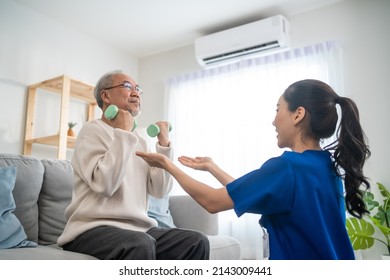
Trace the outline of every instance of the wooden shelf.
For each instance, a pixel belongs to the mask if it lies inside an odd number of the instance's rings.
[[[35,143],[37,144],[41,144],[54,146],[58,146],[59,139],[59,135],[51,135],[53,136],[48,136],[30,139],[28,139],[26,140],[26,144],[30,145]],[[73,137],[67,136],[67,148],[74,148],[76,139],[76,137]]]
[[[23,155],[31,155],[33,144],[41,144],[54,146],[58,146],[57,158],[62,159],[66,159],[66,148],[74,148],[76,138],[67,136],[67,133],[69,117],[70,99],[73,98],[83,101],[88,105],[87,121],[93,120],[95,109],[97,105],[93,94],[94,86],[81,82],[64,75],[47,80],[28,86],[28,95],[26,121]],[[37,89],[42,89],[56,94],[60,94],[61,98],[60,118],[59,127],[59,134],[41,137],[34,137],[33,134],[35,123],[34,119],[35,117],[36,97],[38,92]]]
[[[84,83],[73,79],[69,79],[70,85],[70,97],[82,100],[89,103],[96,103],[93,93],[94,87],[90,85]],[[64,84],[64,76],[60,76],[55,78],[44,81],[30,86],[30,88],[40,88],[54,93],[63,94]]]

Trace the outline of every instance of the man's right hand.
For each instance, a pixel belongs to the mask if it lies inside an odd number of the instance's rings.
[[[128,111],[121,109],[119,109],[117,115],[111,120],[107,119],[103,113],[103,117],[102,117],[106,123],[115,128],[123,129],[124,130],[128,131],[132,131],[134,124],[135,124],[133,116]]]

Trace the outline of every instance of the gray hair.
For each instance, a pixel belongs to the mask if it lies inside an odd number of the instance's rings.
[[[112,86],[112,76],[118,74],[122,73],[122,71],[120,70],[113,70],[115,71],[111,71],[103,75],[98,81],[94,89],[94,91],[93,93],[99,107],[102,108],[103,106],[103,101],[101,97],[101,93],[104,89],[109,87]]]

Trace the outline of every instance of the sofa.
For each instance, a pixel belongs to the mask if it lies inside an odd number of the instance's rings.
[[[53,259],[62,260],[94,260],[95,258],[88,255],[66,251],[56,245],[56,240],[62,232],[66,222],[64,212],[71,199],[73,183],[73,171],[70,162],[66,160],[50,159],[40,159],[30,156],[2,153],[0,157],[0,211],[1,215],[0,226],[0,260],[49,260]],[[210,214],[202,208],[188,196],[169,196],[162,205],[167,207],[162,214],[171,218],[176,227],[198,230],[208,235],[210,242],[210,259],[218,260],[225,259],[241,259],[240,243],[235,239],[229,236],[218,235],[218,214]]]

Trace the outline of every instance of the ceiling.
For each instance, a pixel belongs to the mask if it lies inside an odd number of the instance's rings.
[[[240,25],[278,14],[284,15],[287,19],[293,15],[339,2],[344,0],[210,0],[102,0],[11,0],[63,24],[128,52],[136,57],[141,58],[191,44],[197,37]]]

